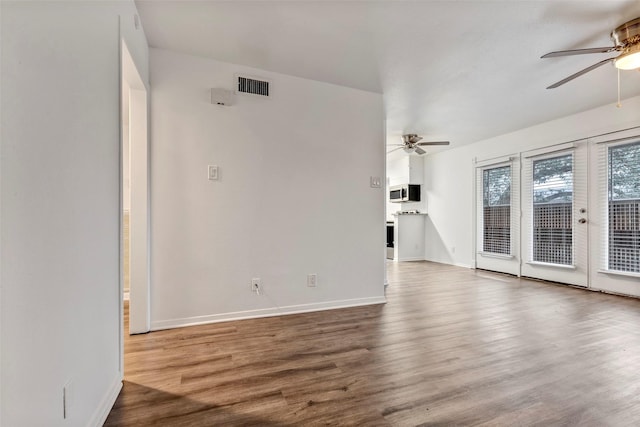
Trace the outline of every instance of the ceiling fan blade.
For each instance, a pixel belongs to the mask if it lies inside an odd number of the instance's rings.
[[[560,81],[555,83],[546,89],[551,89],[556,88],[570,81],[607,63],[613,61],[615,57],[613,58],[609,58],[599,62],[584,69]]]
[[[605,53],[612,52],[618,49],[615,47],[603,47],[599,48],[592,48],[578,49],[558,51],[550,52],[540,57],[543,58],[547,58],[565,56],[569,56],[585,54],[600,53]]]
[[[416,146],[414,150],[415,153],[421,155],[426,153],[426,151],[422,149],[421,148]]]
[[[389,151],[387,151],[387,154],[389,154],[398,150],[402,149],[404,147],[398,147],[396,148],[395,148]]]
[[[427,142],[421,142],[416,144],[416,145],[423,146],[445,145],[449,145],[451,143],[448,141],[429,141]]]
[[[409,139],[410,143],[414,144],[423,139],[422,137],[416,135],[414,136],[413,136]]]

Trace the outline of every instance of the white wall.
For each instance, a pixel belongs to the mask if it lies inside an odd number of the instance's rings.
[[[384,189],[369,188],[369,176],[384,176],[383,108],[381,95],[166,51],[151,49],[151,113],[152,329],[202,322],[384,301]],[[209,89],[215,87],[233,89],[236,72],[271,80],[272,96],[269,100],[249,95],[238,95],[235,106],[210,105]],[[210,163],[220,166],[220,181],[207,181],[207,167]],[[253,277],[262,278],[264,295],[254,295],[249,288]],[[306,287],[308,273],[318,274],[317,288]]]
[[[619,109],[612,104],[503,135],[458,148],[430,155],[425,158],[425,189],[429,203],[429,214],[427,218],[425,234],[425,258],[428,260],[470,267],[473,263],[473,237],[474,207],[473,189],[474,183],[474,172],[473,159],[482,160],[521,152],[554,144],[565,142],[640,125],[640,96],[623,101],[623,108]]]
[[[2,102],[1,217],[2,285],[1,378],[2,400],[0,424],[4,426],[87,426],[101,423],[120,387],[119,348],[119,236],[120,198],[119,177],[120,149],[119,111],[119,13],[123,16],[122,31],[142,69],[146,70],[147,47],[143,32],[133,29],[134,2],[12,2],[2,1]],[[71,405],[67,421],[62,418],[62,388],[69,379],[72,383]]]

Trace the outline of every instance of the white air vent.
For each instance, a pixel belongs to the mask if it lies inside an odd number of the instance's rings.
[[[238,93],[245,93],[259,95],[269,97],[269,82],[267,81],[259,80],[241,76],[238,76]]]

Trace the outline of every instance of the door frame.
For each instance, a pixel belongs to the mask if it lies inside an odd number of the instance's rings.
[[[150,266],[149,211],[148,106],[148,89],[142,79],[125,41],[121,37],[120,46],[121,71],[120,75],[121,103],[120,125],[124,126],[124,114],[128,112],[130,157],[129,161],[131,194],[129,223],[130,243],[129,334],[144,333],[150,331]],[[121,266],[120,283],[121,355],[123,355],[124,318],[123,297],[123,267],[124,245],[122,232],[123,224],[123,132],[121,128],[120,155],[120,252]]]
[[[522,261],[521,272],[522,276],[530,277],[582,287],[589,287],[589,235],[588,231],[589,217],[588,177],[589,173],[588,145],[584,143],[569,143],[522,153],[522,166],[521,192],[522,210],[523,214],[521,239],[522,245]],[[533,201],[532,194],[533,186],[532,177],[528,175],[533,172],[532,166],[534,161],[562,156],[570,153],[573,159],[572,166],[573,181],[572,196],[572,265],[553,264],[534,261],[532,255]],[[578,222],[582,218],[586,219],[584,223]]]
[[[587,200],[585,201],[588,217],[586,230],[588,251],[586,288],[593,290],[622,295],[640,297],[640,273],[627,273],[607,270],[603,260],[605,256],[604,249],[606,234],[607,215],[606,208],[607,181],[603,179],[603,166],[606,170],[607,165],[602,158],[607,147],[640,140],[640,124],[621,129],[613,130],[565,142],[547,145],[526,151],[517,152],[517,156],[521,159],[520,164],[521,173],[520,180],[520,187],[513,189],[519,191],[521,216],[524,217],[524,207],[523,158],[533,157],[541,153],[551,153],[583,146],[587,157],[586,168],[588,177],[585,183],[587,187]],[[478,237],[479,232],[478,189],[478,168],[508,161],[509,155],[483,159],[471,159],[475,181],[473,187],[474,218],[472,228],[473,254],[472,261],[475,268],[506,272],[498,268],[482,266],[478,264],[478,246],[481,241]],[[526,247],[520,251],[521,257],[517,272],[508,272],[518,276],[522,275],[521,269],[527,258]],[[523,218],[520,224],[520,241],[522,246],[526,231]],[[544,280],[557,281],[552,279]]]
[[[591,188],[597,189],[596,197],[591,198],[591,212],[596,213],[590,223],[590,235],[595,243],[590,258],[591,289],[622,295],[640,296],[640,273],[627,273],[608,270],[606,265],[608,226],[608,179],[607,175],[608,163],[608,148],[626,144],[631,142],[640,141],[640,125],[630,128],[590,138],[590,142],[593,153],[590,160],[591,170],[596,172],[589,175]]]
[[[519,155],[512,155],[483,160],[474,159],[474,174],[475,178],[474,193],[474,225],[473,230],[474,262],[475,268],[512,274],[519,277],[520,273],[521,246],[520,241],[520,220],[521,216],[520,205],[520,185],[521,167]],[[511,169],[510,208],[510,254],[496,254],[483,252],[482,248],[483,236],[483,198],[483,171],[489,169],[495,168],[508,165]]]

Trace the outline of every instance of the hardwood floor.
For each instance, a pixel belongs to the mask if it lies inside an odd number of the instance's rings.
[[[449,425],[561,425],[612,426],[640,425],[640,300],[614,296],[503,275],[426,262],[388,263],[388,304],[199,326],[127,337],[125,341],[125,384],[105,426],[226,426],[245,425],[268,426],[331,425],[386,426]]]

